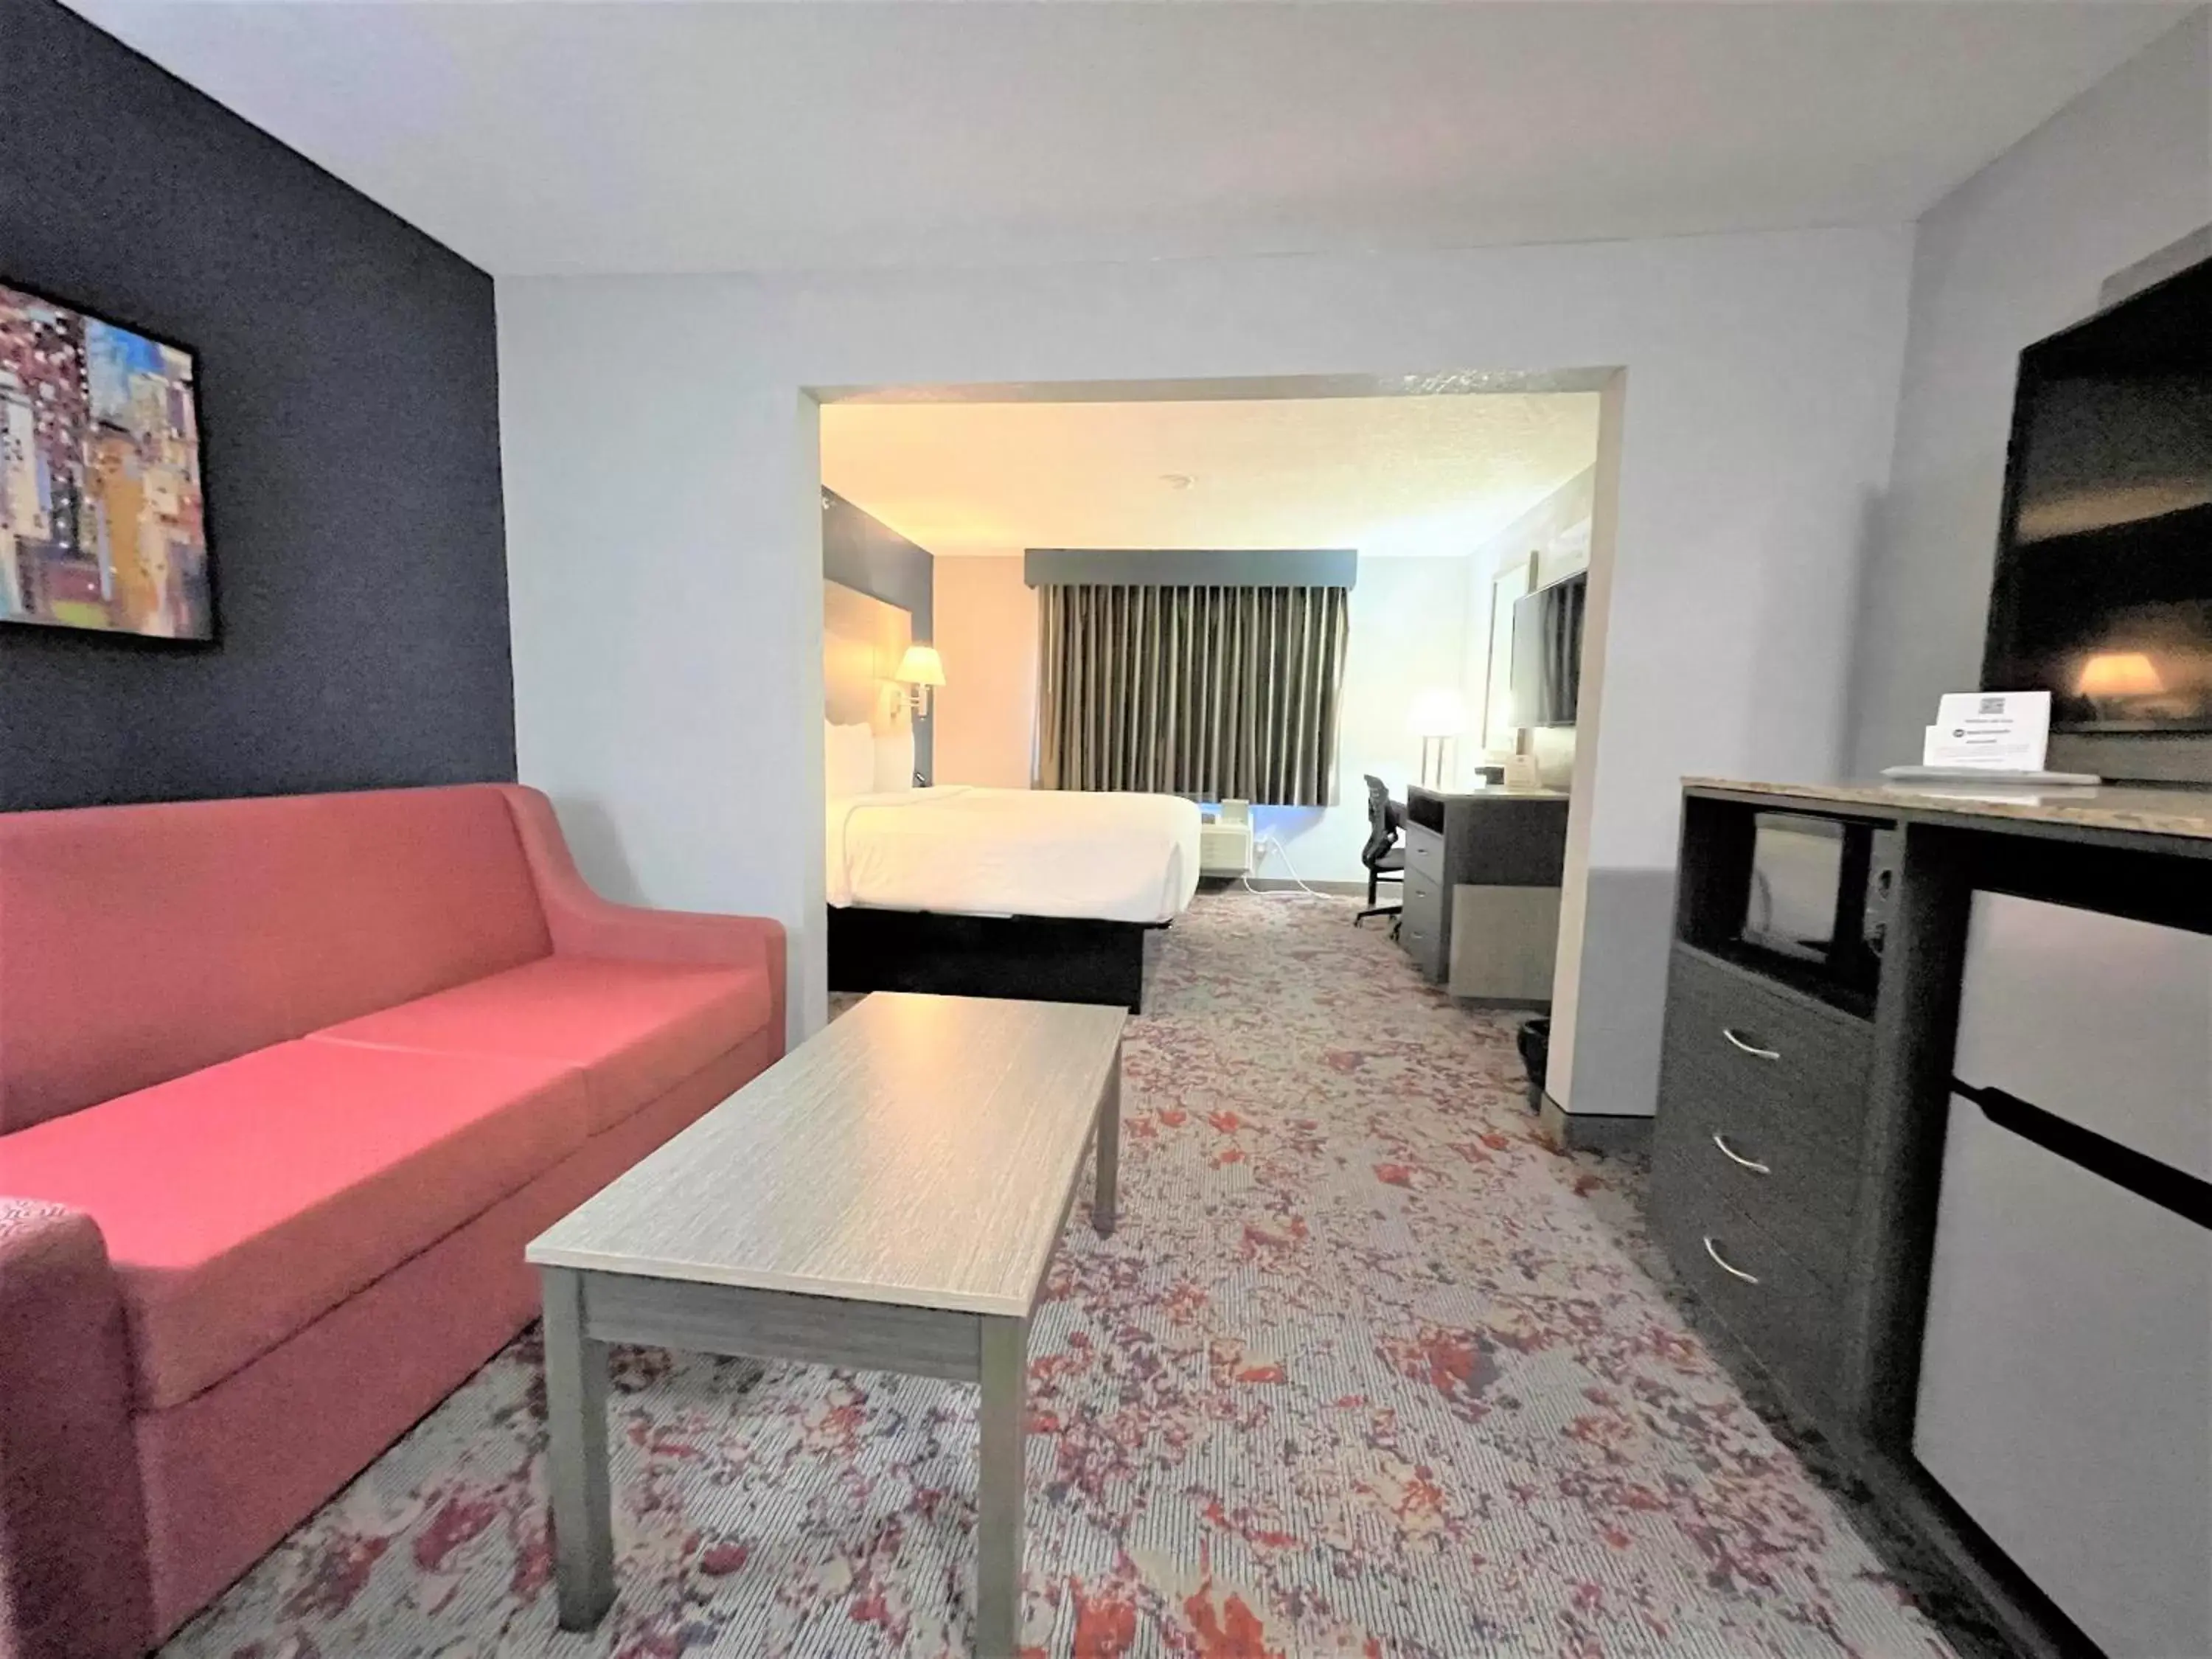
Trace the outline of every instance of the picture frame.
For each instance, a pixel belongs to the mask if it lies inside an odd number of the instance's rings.
[[[72,637],[195,647],[220,642],[198,350],[155,331],[0,272],[0,623]]]

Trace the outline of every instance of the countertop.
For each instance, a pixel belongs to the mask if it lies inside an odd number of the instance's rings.
[[[1890,809],[1901,815],[1984,817],[2212,841],[2212,789],[2129,785],[2068,787],[1985,783],[1894,785],[1879,780],[1828,783],[1765,781],[1695,776],[1684,778],[1685,789],[1717,791],[1818,804]]]
[[[1408,793],[1416,792],[1434,799],[1452,801],[1465,799],[1500,799],[1563,801],[1571,799],[1568,789],[1540,787],[1516,787],[1502,785],[1477,786],[1462,789],[1449,790],[1413,784]]]

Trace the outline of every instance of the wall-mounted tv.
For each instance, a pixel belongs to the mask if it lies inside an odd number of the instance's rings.
[[[1587,586],[1587,573],[1579,573],[1539,589],[1515,602],[1513,615],[1510,684],[1514,725],[1527,727],[1570,727],[1575,725]]]
[[[2212,733],[2212,262],[2192,267],[2085,322],[2027,349],[2021,361],[1984,672],[1985,690],[2045,690],[2052,693],[2054,732],[2137,740],[2073,750],[2069,763],[2119,776],[2187,775],[2198,768],[2143,765],[2144,738]]]
[[[0,284],[0,622],[184,640],[212,640],[216,628],[204,510],[195,361],[191,352],[30,292]]]

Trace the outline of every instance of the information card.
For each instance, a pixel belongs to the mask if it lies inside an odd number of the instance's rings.
[[[2047,755],[2051,698],[2049,691],[1949,693],[1941,697],[1937,724],[1926,728],[1922,764],[1932,768],[1956,768],[2007,772],[2039,772],[2044,769]]]

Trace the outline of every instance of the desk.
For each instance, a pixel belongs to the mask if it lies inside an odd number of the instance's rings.
[[[1452,794],[1410,785],[1406,793],[1406,878],[1400,941],[1431,982],[1443,984],[1451,994],[1501,1006],[1542,1006],[1550,1000],[1570,799],[1565,791],[1490,788]]]

